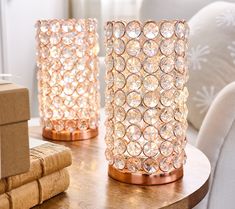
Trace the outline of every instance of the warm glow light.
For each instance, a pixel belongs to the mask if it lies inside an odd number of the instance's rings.
[[[126,22],[118,21],[107,22],[105,29],[106,31],[106,80],[107,84],[106,89],[106,135],[105,139],[107,146],[105,154],[109,164],[109,175],[118,180],[129,183],[140,184],[160,184],[170,182],[180,178],[183,174],[183,167],[186,157],[184,149],[186,144],[187,115],[188,111],[186,105],[188,94],[185,84],[188,78],[188,72],[185,53],[186,55],[188,32],[188,25],[183,21],[148,21],[143,24],[137,21]]]
[[[98,61],[97,54],[99,50],[98,44],[97,23],[95,19],[82,19],[58,20],[46,20],[38,21],[36,25],[37,32],[36,36],[37,44],[37,56],[39,100],[39,108],[43,130],[43,136],[47,138],[58,140],[76,140],[90,138],[96,136],[97,132],[99,116],[99,100],[98,65]]]

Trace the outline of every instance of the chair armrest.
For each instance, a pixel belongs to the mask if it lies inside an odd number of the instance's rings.
[[[230,205],[234,198],[229,194],[231,191],[235,192],[235,181],[231,181],[233,177],[233,171],[235,171],[235,151],[234,153],[235,147],[235,82],[232,82],[221,90],[213,102],[202,124],[201,128],[199,132],[196,146],[202,151],[206,154],[210,161],[212,170],[211,175],[210,186],[210,190],[208,194],[207,208],[221,208],[221,204]]]

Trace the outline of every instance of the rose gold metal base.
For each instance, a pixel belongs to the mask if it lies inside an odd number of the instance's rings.
[[[54,130],[43,128],[42,135],[45,138],[52,140],[67,141],[71,141],[84,140],[93,138],[97,136],[98,134],[98,128],[94,129],[89,129],[82,131],[76,131],[72,132],[72,133],[68,131],[64,131],[58,132]]]
[[[124,170],[125,171],[120,171],[114,168],[113,166],[109,165],[108,172],[109,176],[112,178],[121,182],[132,184],[143,185],[156,185],[165,184],[176,181],[177,180],[183,177],[183,167],[180,168],[173,171],[169,173],[161,174],[150,174],[152,175],[144,174],[140,174],[130,173]]]

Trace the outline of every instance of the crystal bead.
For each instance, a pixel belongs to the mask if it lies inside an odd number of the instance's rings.
[[[114,129],[114,133],[117,138],[121,138],[125,136],[125,127],[121,122],[117,122],[119,123],[116,123]]]
[[[44,113],[46,118],[52,118],[53,114],[53,112],[50,108],[46,108],[48,109],[45,109]]]
[[[119,90],[115,93],[114,100],[115,104],[119,106],[125,105],[124,104],[126,101],[126,97],[124,92],[120,90]]]
[[[73,43],[74,36],[75,35],[71,33],[68,33],[64,34],[62,39],[64,44],[67,45],[69,45]]]
[[[126,116],[126,120],[130,123],[133,124],[137,124],[141,121],[142,117],[141,113],[139,109],[131,108],[133,109],[129,109]]]
[[[63,61],[62,62],[64,70],[71,70],[73,68],[74,64],[74,60],[70,58],[66,59]]]
[[[126,48],[126,52],[131,56],[136,56],[140,53],[141,47],[139,41],[135,40],[131,40],[127,43]]]
[[[158,66],[159,62],[158,59],[157,59],[154,57],[150,58],[148,58],[144,61],[143,66],[143,67],[146,72],[151,74],[152,73],[156,72],[158,70]]]
[[[176,139],[172,141],[174,152],[179,153],[181,152],[183,148],[182,147],[180,140]]]
[[[54,34],[50,36],[50,43],[53,45],[55,45],[59,43],[61,39],[60,35],[58,34]]]
[[[53,98],[53,102],[52,103],[56,108],[60,108],[63,104],[63,100],[60,96],[56,96]]]
[[[39,34],[39,38],[41,43],[45,45],[48,44],[49,40],[49,39],[48,35],[44,34]]]
[[[46,120],[45,122],[44,120],[44,125],[42,125],[46,128],[51,129],[53,128],[53,125],[50,120]]]
[[[152,158],[147,158],[143,163],[143,167],[144,171],[148,173],[148,174],[152,174],[156,172],[158,169],[158,165],[157,160],[155,160]]]
[[[181,73],[184,73],[185,69],[185,61],[184,57],[179,56],[179,57],[176,58],[175,67],[176,70]]]
[[[113,28],[113,33],[116,38],[120,38],[124,35],[125,31],[125,25],[121,22],[115,22]]]
[[[137,73],[139,72],[141,68],[141,64],[139,59],[135,57],[132,57],[128,59],[126,65],[127,70],[128,70],[132,73]]]
[[[184,87],[185,81],[183,76],[181,75],[177,75],[175,78],[175,84],[176,88],[181,89]]]
[[[151,141],[155,141],[158,137],[158,130],[153,126],[148,126],[144,129],[143,134],[143,136],[146,140]]]
[[[105,107],[105,113],[108,119],[112,119],[114,115],[114,112],[112,106],[108,105],[106,106]]]
[[[174,90],[171,89],[163,92],[162,92],[160,100],[162,105],[167,106],[165,107],[171,106],[174,101]]]
[[[147,92],[144,96],[143,101],[146,106],[151,108],[154,107],[158,104],[160,95],[159,96],[159,92],[155,91],[149,91],[151,92]]]
[[[161,143],[160,147],[160,151],[162,155],[166,157],[172,154],[173,150],[173,144],[172,143],[168,141],[165,141]]]
[[[141,31],[141,26],[139,22],[137,21],[132,21],[128,23],[126,27],[126,31],[127,35],[131,38],[136,38],[140,35]]]
[[[183,161],[181,156],[179,156],[175,155],[173,159],[173,164],[174,168],[178,169],[183,165],[182,161]]]
[[[125,45],[123,41],[120,39],[116,39],[113,43],[113,48],[115,52],[115,53],[119,55],[123,53],[125,49]]]
[[[134,157],[139,155],[141,153],[142,149],[139,143],[135,141],[131,141],[127,146],[127,150],[130,155]]]
[[[158,51],[158,45],[155,41],[151,40],[149,40],[145,42],[143,46],[143,51],[147,56],[152,57],[156,55]]]
[[[106,56],[105,61],[106,70],[109,71],[111,71],[112,70],[114,65],[114,61],[112,56]]]
[[[138,92],[134,91],[132,92],[131,92],[127,95],[127,99],[125,100],[127,100],[127,104],[131,107],[138,107],[140,105],[141,101],[141,96]]]
[[[140,128],[136,125],[131,125],[127,128],[127,132],[126,134],[129,140],[134,141],[138,140],[141,136],[141,132]]]
[[[71,83],[65,83],[64,86],[64,91],[63,92],[67,95],[72,95],[74,92],[76,87]]]
[[[174,80],[173,76],[172,76],[168,74],[165,74],[167,75],[163,75],[161,78],[161,80],[160,84],[162,88],[162,89],[167,90],[171,89],[172,88],[174,84]]]
[[[114,98],[114,91],[111,89],[106,89],[106,94],[104,95],[106,95],[105,99],[106,103],[109,103],[113,102]],[[120,101],[117,101],[118,104]],[[124,98],[125,100],[125,96],[124,94]],[[118,98],[118,95],[117,96]]]
[[[55,46],[53,46],[50,50],[50,56],[53,58],[59,58],[60,54],[60,49]]]
[[[170,22],[164,22],[161,24],[160,31],[161,35],[165,38],[171,38],[173,36],[174,32],[174,25]]]
[[[117,71],[122,72],[125,68],[125,59],[124,61],[123,57],[119,56],[116,56],[114,59],[114,66]]]
[[[141,168],[141,162],[139,158],[131,157],[127,160],[126,165],[127,169],[131,172],[136,172],[140,170]]]
[[[106,128],[106,136],[110,136],[108,137],[112,136],[112,135],[114,132],[114,125],[112,121],[113,120],[108,120],[105,122]]]
[[[62,109],[58,108],[56,109],[54,109],[53,112],[53,119],[62,119],[64,115],[64,111]]]
[[[50,30],[55,33],[59,32],[60,28],[60,23],[57,21],[52,21],[50,24]]]
[[[174,118],[178,121],[182,122],[186,119],[184,113],[184,108],[180,106],[179,107],[175,109],[175,111]]]
[[[163,158],[160,162],[159,167],[161,171],[165,172],[169,172],[170,171],[172,167],[171,160],[170,160],[167,158]]]
[[[113,155],[113,154],[111,150],[110,149],[106,149],[105,153],[106,159],[111,166],[114,162]]]
[[[117,139],[116,141],[115,139],[114,146],[115,152],[118,154],[123,154],[126,150],[126,145],[125,141],[121,139]]]
[[[183,137],[185,134],[185,129],[181,123],[176,123],[174,129],[174,133],[176,137]]]
[[[64,58],[68,58],[72,57],[75,53],[74,49],[68,46],[64,47],[62,51],[62,55]]]
[[[47,32],[49,28],[48,29],[48,25],[46,21],[44,22],[45,21],[41,21],[40,24],[40,28],[41,32],[46,33]]]
[[[180,22],[177,22],[175,26],[175,33],[177,37],[182,39],[183,37],[184,39],[185,33],[185,28],[186,30],[184,23]]]
[[[94,32],[95,31],[97,27],[97,23],[96,19],[88,18],[87,20],[87,24],[88,32]]]
[[[163,40],[160,45],[160,49],[162,53],[163,54],[167,56],[171,55],[174,51],[175,47],[175,41],[171,39],[165,39],[167,40]]]
[[[134,90],[138,90],[141,86],[141,79],[139,75],[135,74],[132,74],[127,77],[127,82],[126,87],[127,85],[128,90],[132,91]]]
[[[168,107],[169,108],[164,108],[161,113],[160,118],[164,123],[168,123],[169,122],[173,119],[174,115],[174,112],[172,108]]]
[[[85,32],[86,28],[85,27],[85,20],[79,20],[75,25],[75,27],[76,31],[80,33]]]
[[[125,119],[126,115],[126,113],[124,109],[125,108],[119,107],[121,106],[116,106],[114,110],[114,114],[116,121],[120,121],[121,122]]]
[[[155,38],[158,34],[159,33],[159,29],[157,25],[155,24],[157,23],[152,22],[148,22],[144,25],[143,32],[146,38],[151,39]]]
[[[69,32],[73,30],[73,23],[71,22],[67,22],[69,21],[65,22],[62,24],[62,30],[65,32]]]
[[[72,120],[69,120],[65,122],[65,129],[72,133],[72,132],[76,130],[77,125],[76,121]]]
[[[160,66],[161,70],[166,73],[170,73],[174,68],[174,59],[171,57],[164,57],[161,59]]]
[[[121,73],[116,73],[114,76],[114,84],[117,89],[121,89],[125,86],[126,82],[124,75]]]
[[[155,142],[152,141],[148,142],[144,145],[143,150],[144,154],[148,157],[152,157],[158,154],[159,150],[158,152],[158,144]]]
[[[146,76],[143,81],[143,86],[149,91],[153,91],[157,89],[158,85],[158,80],[155,76],[151,75],[147,76]]]
[[[105,35],[107,39],[111,38],[112,37],[113,27],[112,23],[110,22],[108,22],[105,29]]]
[[[168,123],[164,125],[160,128],[160,136],[164,139],[169,140],[173,135],[173,126],[169,123]]]
[[[179,55],[183,55],[185,52],[185,42],[182,40],[178,40],[175,44],[175,52]]]
[[[116,155],[114,158],[114,167],[121,170],[125,168],[125,158],[121,155]]]
[[[155,125],[153,124],[157,123],[158,119],[158,110],[154,108],[155,109],[148,109],[144,112],[144,116],[143,117],[145,122],[149,124],[150,125]]]
[[[56,121],[53,125],[53,126],[55,130],[55,131],[59,132],[63,130],[64,130],[64,125],[63,121],[60,120]]]
[[[50,50],[49,51],[48,47],[42,47],[40,51],[41,51],[41,55],[43,58],[47,58],[49,56]]]
[[[105,42],[106,48],[105,46],[106,50],[106,55],[110,55],[112,53],[113,49],[113,42],[110,38],[110,40],[107,40],[106,44]]]

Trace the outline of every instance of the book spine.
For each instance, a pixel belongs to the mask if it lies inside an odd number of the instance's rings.
[[[10,205],[8,195],[6,194],[1,194],[0,197],[0,209],[10,209]]]
[[[20,186],[38,179],[44,176],[46,176],[62,169],[71,165],[72,161],[71,150],[63,146],[50,143],[46,143],[42,145],[34,148],[30,150],[30,156],[31,154],[30,161],[31,159],[30,167],[30,171],[26,173],[14,176],[9,177],[6,179],[7,185],[6,191],[10,191]],[[1,184],[0,186],[0,193],[1,191]]]
[[[44,201],[49,199],[57,195],[62,192],[63,192],[68,188],[70,180],[69,179],[69,175],[67,169],[64,169],[47,176],[45,176],[36,181],[26,184],[9,192],[7,192],[7,194],[9,198],[10,205],[9,209],[28,209],[44,202]],[[0,209],[1,209],[2,205],[0,201]],[[5,208],[3,209],[7,209],[9,208]]]
[[[0,195],[4,193],[5,193],[6,189],[6,184],[7,184],[5,179],[0,179]]]

